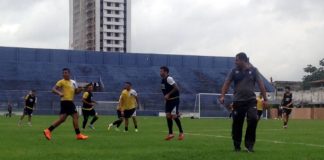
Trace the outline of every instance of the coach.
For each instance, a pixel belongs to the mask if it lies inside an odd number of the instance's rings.
[[[243,124],[246,115],[247,118],[247,127],[245,137],[245,146],[248,152],[254,152],[253,147],[255,143],[256,135],[257,119],[256,96],[254,92],[255,90],[255,83],[257,83],[260,89],[262,95],[264,99],[265,106],[266,106],[267,100],[266,91],[264,86],[263,81],[258,70],[249,63],[249,59],[245,53],[241,52],[236,55],[236,59],[235,61],[236,67],[230,71],[226,79],[222,88],[220,100],[221,103],[224,103],[224,98],[232,82],[234,82],[234,90],[233,111],[232,136],[234,147],[234,151],[238,152],[241,150],[242,130]]]

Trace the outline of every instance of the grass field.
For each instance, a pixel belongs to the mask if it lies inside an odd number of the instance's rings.
[[[175,139],[171,141],[163,141],[167,130],[164,118],[152,117],[139,117],[139,133],[134,133],[132,124],[128,133],[112,131],[107,131],[106,127],[107,123],[112,121],[115,117],[101,116],[96,125],[96,130],[85,129],[83,132],[91,137],[85,141],[79,141],[75,140],[74,130],[72,128],[71,118],[53,132],[52,141],[47,141],[43,136],[42,132],[44,128],[48,127],[58,116],[33,116],[33,127],[25,125],[17,127],[18,117],[7,118],[0,116],[0,160],[50,160],[54,159],[83,160],[101,160],[105,159],[122,160],[130,159],[147,160],[157,160],[161,159],[178,160],[192,160],[196,159],[209,160],[221,159],[250,160],[294,160],[298,159],[303,160],[324,159],[324,121],[306,120],[292,120],[289,124],[289,128],[285,130],[281,128],[282,122],[275,120],[262,120],[259,124],[257,131],[257,142],[255,148],[255,153],[248,153],[244,151],[237,153],[233,152],[232,144],[230,136],[230,130],[231,120],[227,119],[182,119],[183,125],[185,130],[186,136],[184,141],[179,141]]]

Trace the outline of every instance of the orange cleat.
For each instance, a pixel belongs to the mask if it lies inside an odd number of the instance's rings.
[[[179,140],[184,140],[184,133],[180,133],[178,139]]]
[[[164,139],[168,141],[174,138],[174,135],[172,134],[168,134],[166,138]]]
[[[51,131],[49,129],[45,129],[43,132],[45,137],[47,140],[51,140]]]
[[[84,135],[80,133],[81,134],[77,134],[76,137],[77,140],[84,140],[88,139],[88,136]]]

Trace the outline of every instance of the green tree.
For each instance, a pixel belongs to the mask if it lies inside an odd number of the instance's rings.
[[[310,64],[308,65],[304,68],[304,72],[305,72],[308,74],[303,77],[303,85],[304,89],[309,89],[310,87],[310,82],[318,80],[320,80],[324,79],[324,57],[323,59],[319,61],[320,68],[319,66],[318,68]]]

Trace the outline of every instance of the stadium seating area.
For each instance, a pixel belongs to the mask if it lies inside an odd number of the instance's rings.
[[[160,89],[160,84],[159,67],[163,65],[169,66],[171,72],[170,73],[178,83],[181,89],[181,106],[183,110],[193,110],[195,103],[195,95],[202,92],[209,93],[218,93],[228,71],[234,66],[234,57],[228,57],[187,56],[173,55],[122,53],[107,53],[84,51],[18,48],[0,47],[0,83],[0,106],[6,106],[7,101],[9,100],[15,103],[15,108],[22,108],[22,98],[27,92],[27,90],[34,89],[38,91],[38,114],[47,114],[56,113],[59,98],[49,92],[57,80],[61,79],[61,70],[64,66],[70,68],[74,79],[81,83],[90,82],[98,82],[102,88],[100,91],[95,93],[95,99],[102,101],[117,101],[124,82],[129,81],[133,83],[134,89],[138,91],[141,103],[141,108],[150,113],[156,113],[156,111],[163,111],[163,101]],[[273,87],[264,79],[268,91],[273,91]],[[80,103],[80,96],[77,96],[77,103]]]

